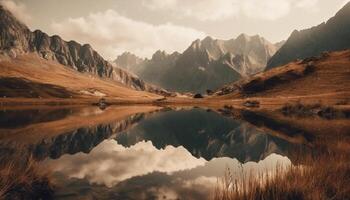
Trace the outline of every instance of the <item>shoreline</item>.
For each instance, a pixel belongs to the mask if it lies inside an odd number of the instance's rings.
[[[334,105],[342,107],[346,109],[350,109],[348,94],[347,92],[339,92],[339,93],[299,96],[287,96],[265,97],[249,97],[225,98],[218,96],[213,96],[197,99],[189,97],[188,98],[180,97],[168,97],[163,100],[162,98],[120,98],[106,97],[104,98],[108,106],[129,105],[144,105],[167,106],[203,106],[216,107],[231,106],[238,108],[260,110],[264,109],[269,110],[274,110],[283,106],[289,103],[316,104],[317,103],[327,105]],[[62,107],[70,106],[68,107],[83,106],[96,106],[102,98],[0,98],[0,108],[33,107]],[[243,105],[248,101],[255,101],[259,102],[259,106],[255,107],[250,107]],[[342,102],[346,102],[344,105],[340,104]]]

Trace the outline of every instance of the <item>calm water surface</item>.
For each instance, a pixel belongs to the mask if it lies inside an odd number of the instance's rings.
[[[2,163],[9,162],[14,158],[23,159],[32,156],[53,173],[57,187],[55,195],[56,199],[209,199],[212,195],[218,180],[225,172],[229,168],[236,178],[240,178],[244,173],[266,173],[273,170],[278,165],[289,165],[293,163],[292,154],[297,151],[308,151],[307,145],[295,142],[271,133],[267,129],[254,127],[251,123],[226,117],[213,110],[201,108],[185,108],[169,109],[150,107],[110,107],[105,110],[101,110],[97,108],[70,108],[54,109],[4,110],[0,112],[0,158]]]

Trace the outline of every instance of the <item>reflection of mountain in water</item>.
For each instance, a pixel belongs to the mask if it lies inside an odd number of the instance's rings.
[[[273,153],[284,155],[289,155],[289,152],[298,148],[304,148],[299,145],[292,144],[282,139],[264,133],[251,126],[246,123],[239,122],[229,118],[226,118],[217,113],[208,111],[201,109],[194,109],[190,110],[171,111],[155,114],[147,118],[131,129],[116,136],[117,141],[124,146],[129,147],[141,141],[151,141],[156,148],[162,149],[169,145],[177,147],[184,146],[192,155],[210,160],[215,157],[226,157],[237,158],[240,162],[257,161],[261,160]]]
[[[176,147],[183,146],[195,157],[202,157],[208,161],[215,157],[226,157],[237,158],[240,162],[257,161],[261,160],[273,153],[289,156],[288,155],[297,148],[304,148],[300,145],[292,144],[280,138],[272,136],[263,132],[244,122],[236,121],[231,118],[224,117],[218,113],[209,111],[202,109],[196,108],[189,110],[173,110],[165,112],[159,112],[145,116],[147,114],[135,114],[121,120],[117,120],[113,123],[99,124],[88,126],[58,134],[57,136],[40,139],[37,141],[23,144],[16,140],[0,140],[0,161],[6,161],[18,154],[22,157],[28,156],[32,154],[39,159],[43,159],[48,157],[56,159],[65,154],[74,154],[80,152],[88,153],[96,146],[107,138],[115,138],[118,143],[126,147],[130,147],[141,141],[151,141],[154,146],[158,149],[164,149],[166,146],[171,145]],[[44,123],[47,119],[37,119],[35,123]],[[130,129],[134,124],[138,124]]]
[[[40,141],[38,143],[21,146],[21,144],[16,141],[12,141],[8,142],[0,141],[0,153],[1,151],[0,161],[12,160],[9,158],[17,156],[25,157],[31,155],[39,159],[43,159],[48,157],[56,159],[65,154],[74,154],[80,152],[89,153],[93,148],[106,139],[117,133],[125,130],[144,118],[144,114],[136,114],[128,117],[122,120],[117,121],[113,123],[105,124],[101,124],[96,126],[86,127],[82,127],[78,129],[63,133],[51,138],[47,138]]]
[[[145,116],[142,114],[137,114],[129,117],[123,120],[108,124],[104,125],[100,125],[93,127],[88,127],[80,128],[72,132],[60,135],[54,138],[49,141],[43,141],[34,148],[34,154],[42,158],[49,157],[54,159],[58,158],[62,155],[67,154],[74,154],[80,152],[88,153],[96,146],[106,139],[119,132],[123,131],[136,123],[141,120]]]
[[[46,122],[57,120],[61,119],[71,114],[72,110],[68,109],[50,110],[46,110],[35,109],[31,110],[0,110],[0,129],[13,128],[19,128],[24,127],[28,125],[37,123]]]

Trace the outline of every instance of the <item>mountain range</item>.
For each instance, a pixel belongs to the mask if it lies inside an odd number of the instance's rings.
[[[142,59],[131,53],[126,52],[119,56],[114,62],[117,66],[125,69],[134,73],[144,80],[151,83],[172,91],[185,92],[204,92],[207,90],[213,90],[223,85],[237,80],[244,77],[263,71],[268,61],[283,43],[273,44],[258,35],[252,36],[242,34],[235,39],[225,40],[214,39],[209,36],[202,40],[196,40],[182,53],[175,52],[170,54],[160,50],[154,53],[151,59]]]
[[[339,11],[338,11],[334,17],[330,18],[327,22],[311,28],[299,31],[295,30],[288,39],[285,43],[269,61],[266,70],[279,66],[284,65],[288,63],[297,59],[302,59],[310,57],[319,55],[325,51],[338,51],[345,50],[350,48],[350,1]]]
[[[73,41],[65,41],[58,35],[51,36],[39,30],[32,31],[24,24],[15,18],[10,12],[0,5],[0,95],[4,97],[29,97],[33,98],[50,97],[64,98],[85,97],[98,97],[105,96],[127,98],[143,97],[160,98],[150,92],[166,96],[171,94],[166,91],[201,93],[218,90],[218,94],[227,94],[231,91],[242,91],[247,89],[236,87],[244,85],[252,80],[254,84],[246,86],[260,91],[259,87],[270,88],[281,83],[285,84],[286,80],[280,80],[282,75],[289,73],[283,71],[279,72],[275,71],[278,77],[273,76],[274,72],[262,75],[257,75],[259,72],[287,64],[296,65],[302,70],[308,65],[307,59],[300,63],[298,60],[307,58],[318,61],[319,59],[311,58],[322,54],[321,59],[328,59],[335,59],[338,55],[322,53],[326,51],[338,51],[350,48],[350,1],[333,17],[326,22],[313,28],[300,31],[294,31],[286,42],[281,42],[274,44],[257,35],[253,36],[242,34],[234,39],[224,40],[214,39],[208,36],[202,40],[196,40],[182,53],[176,52],[169,54],[160,50],[154,53],[151,59],[144,59],[128,52],[123,53],[112,63],[108,62],[88,44],[83,45]],[[256,81],[262,77],[271,77],[273,83],[261,81]],[[293,79],[296,77],[287,77],[288,80]],[[147,91],[147,93],[141,93],[137,91]],[[287,85],[282,87],[288,89]]]
[[[65,41],[58,35],[51,36],[39,30],[32,31],[23,23],[16,19],[17,18],[0,4],[0,54],[7,57],[14,58],[24,54],[33,53],[40,57],[50,61],[54,61],[82,73],[86,73],[92,75],[105,79],[113,80],[135,90],[148,91],[159,93],[163,93],[164,91],[158,88],[145,83],[144,81],[122,69],[114,67],[94,50],[89,44],[82,45],[74,41]]]

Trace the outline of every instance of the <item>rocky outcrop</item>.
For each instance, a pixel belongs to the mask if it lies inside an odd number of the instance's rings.
[[[74,41],[67,42],[58,36],[56,35],[50,36],[39,30],[31,32],[27,26],[16,19],[10,12],[0,5],[0,54],[15,57],[19,54],[26,53],[35,53],[44,59],[56,61],[61,64],[83,73],[87,73],[98,76],[102,78],[107,78],[121,83],[136,90],[144,90],[159,93],[167,93],[166,91],[154,86],[147,84],[136,76],[131,74],[124,70],[114,67],[94,50],[89,44],[82,45]]]
[[[279,50],[269,61],[266,70],[276,67],[281,66],[290,62],[298,59],[302,59],[314,56],[319,56],[322,52],[327,51],[336,51],[350,49],[350,1],[332,18],[326,22],[312,28],[299,31],[295,30],[291,35],[283,46]]]
[[[173,91],[185,92],[202,93],[209,89],[214,90],[221,86],[239,79],[264,70],[267,62],[277,50],[277,47],[259,36],[248,36],[243,34],[235,39],[227,40],[219,40],[208,37],[202,40],[196,40],[181,54],[177,52],[172,54],[168,54],[163,51],[157,51],[150,60],[147,59],[143,60],[134,55],[130,55],[130,53],[126,53],[118,57],[115,63],[119,66],[129,70],[145,80],[154,84]]]

